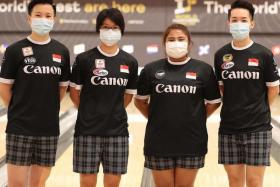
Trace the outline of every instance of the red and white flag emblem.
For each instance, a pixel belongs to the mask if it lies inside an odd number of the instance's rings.
[[[53,61],[56,62],[61,63],[62,58],[61,55],[56,54],[52,54],[54,55],[51,57],[53,57]]]
[[[187,72],[186,74],[186,78],[189,79],[191,79],[196,80],[197,78],[197,73],[193,72]]]
[[[248,61],[248,66],[259,66],[259,60],[255,58],[250,58]]]
[[[129,66],[125,65],[120,65],[120,72],[125,73],[129,73]]]

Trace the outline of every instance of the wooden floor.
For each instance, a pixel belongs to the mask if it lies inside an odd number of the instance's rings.
[[[121,187],[140,187],[143,169],[143,164],[144,160],[143,155],[143,140],[146,121],[136,110],[132,105],[128,109],[129,116],[130,146],[130,150],[128,172],[127,174],[123,176],[121,183]],[[218,112],[208,120],[209,146],[209,152],[206,158],[206,164],[204,168],[200,170],[196,182],[195,187],[227,187],[227,177],[222,166],[217,164],[217,154],[218,150],[217,145],[217,138],[219,118]],[[72,172],[72,156],[73,148],[71,145],[57,162],[47,183],[47,187],[79,187],[79,175]],[[272,166],[267,168],[264,187],[275,187],[279,186],[280,170],[280,165],[272,159]],[[3,132],[5,122],[2,118],[0,121],[0,133],[0,154],[4,152],[4,142],[5,136]],[[273,113],[280,116],[280,98],[278,98],[272,109]],[[71,106],[69,99],[64,99],[62,110],[65,110]],[[102,168],[98,180],[98,187],[102,187]]]

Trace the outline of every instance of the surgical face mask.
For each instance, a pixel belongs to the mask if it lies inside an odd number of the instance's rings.
[[[249,37],[250,30],[250,26],[249,23],[244,23],[238,22],[236,23],[230,23],[230,32],[232,35],[234,40],[243,40],[247,38],[248,37]]]
[[[118,29],[100,29],[100,39],[102,42],[103,43],[107,46],[112,46],[116,44],[120,41],[122,35],[120,30]]]
[[[32,18],[31,21],[31,27],[32,31],[33,31],[39,35],[45,35],[49,33],[53,28],[54,24],[54,22],[55,21],[44,18]]]
[[[184,41],[170,41],[166,42],[166,52],[168,56],[176,59],[181,58],[187,55],[188,51],[188,42]]]

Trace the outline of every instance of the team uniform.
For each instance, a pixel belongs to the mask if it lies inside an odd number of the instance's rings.
[[[205,103],[215,104],[221,102],[218,84],[213,70],[211,66],[203,62],[193,59],[188,58],[185,62],[179,63],[174,63],[167,59],[162,59],[145,66],[140,75],[138,83],[137,94],[137,99],[150,99],[149,106],[149,113],[144,145],[145,167],[156,170],[160,170],[173,169],[177,167],[189,169],[194,169],[204,167],[204,159],[207,152],[207,144],[208,138],[206,126],[206,110]]]
[[[28,166],[35,164],[45,166],[53,166],[55,163],[55,159],[59,129],[60,92],[59,89],[60,86],[68,86],[70,73],[70,59],[68,49],[62,44],[55,40],[51,39],[43,43],[37,42],[28,37],[8,47],[4,56],[0,76],[0,83],[12,84],[12,96],[9,104],[8,113],[8,122],[6,131],[7,147],[6,161],[11,164]]]
[[[109,55],[102,51],[99,46],[79,55],[78,55],[72,69],[72,74],[70,86],[80,91],[80,102],[75,129],[74,148],[74,171],[80,173],[98,173],[100,163],[102,163],[104,173],[123,174],[127,172],[128,152],[128,129],[127,116],[124,104],[124,93],[132,94],[136,93],[138,73],[138,63],[132,56],[122,50],[118,50],[115,54]]]
[[[279,86],[279,78],[276,63],[271,52],[266,48],[259,44],[253,42],[244,48],[235,48],[232,43],[226,45],[215,53],[215,71],[220,84],[224,86],[223,104],[221,114],[221,122],[219,132],[219,164],[241,164],[270,166],[270,151],[272,139],[271,124],[271,116],[267,94],[267,86]]]

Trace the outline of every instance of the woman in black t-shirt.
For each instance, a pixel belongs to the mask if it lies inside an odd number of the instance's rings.
[[[191,39],[189,31],[185,26],[178,24],[174,24],[167,28],[163,37],[163,42],[166,50],[167,58],[156,61],[146,65],[140,75],[135,102],[136,106],[145,117],[149,119],[146,129],[144,149],[145,159],[145,167],[152,169],[153,176],[157,187],[188,186],[193,186],[198,169],[204,167],[204,159],[207,152],[207,139],[206,118],[212,114],[219,106],[221,101],[218,85],[212,67],[204,62],[189,58],[189,52],[191,45]]]

